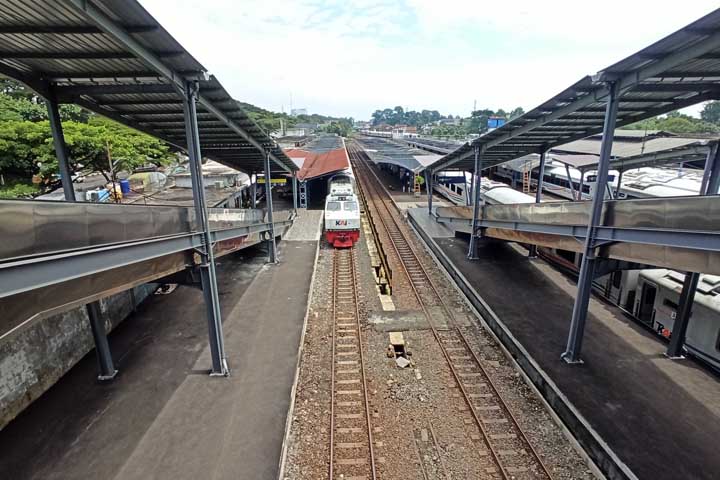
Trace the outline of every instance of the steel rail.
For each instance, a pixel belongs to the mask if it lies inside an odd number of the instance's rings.
[[[367,384],[365,372],[365,363],[363,351],[363,340],[361,328],[358,287],[355,253],[354,247],[346,250],[334,249],[333,256],[333,291],[332,310],[333,314],[332,343],[331,388],[331,410],[329,480],[333,480],[335,471],[335,436],[336,374],[335,376],[337,350],[338,298],[340,274],[340,264],[341,256],[349,255],[349,274],[353,292],[352,297],[358,346],[359,364],[359,371],[361,379],[365,418],[367,430],[369,462],[371,480],[377,480],[377,473],[374,448],[374,441],[372,429],[372,419],[367,391]]]
[[[380,203],[384,206],[396,229],[405,241],[411,260],[415,261],[430,288],[445,312],[449,322],[453,324],[454,329],[461,339],[465,347],[471,354],[473,359],[485,378],[513,425],[520,435],[520,441],[526,445],[548,479],[553,478],[537,452],[529,440],[478,357],[460,328],[455,324],[453,315],[434,284],[414,249],[404,236],[400,227],[385,200],[379,199]],[[468,406],[470,411],[483,435],[486,444],[500,470],[503,479],[515,478],[505,470],[499,454],[491,443],[489,435],[477,413],[446,349],[424,301],[409,271],[401,253],[382,215],[379,215],[380,219],[387,232],[394,249],[407,276],[414,293],[424,312],[433,335],[436,339]],[[358,173],[363,169],[369,170],[375,178],[376,182],[380,185],[380,180],[362,158],[363,168],[357,169]],[[361,159],[358,150],[352,150],[356,159]],[[378,187],[372,186],[373,190],[378,194]],[[390,196],[385,190],[385,197]],[[373,205],[378,204],[373,198]],[[397,209],[393,201],[393,206]]]

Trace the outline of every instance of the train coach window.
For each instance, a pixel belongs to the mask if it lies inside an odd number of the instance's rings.
[[[622,273],[621,271],[617,271],[613,273],[612,280],[612,284],[614,288],[619,288],[621,287],[622,277]]]
[[[328,202],[326,206],[326,210],[329,211],[340,211],[341,209],[341,204],[342,203],[333,201],[334,202]]]
[[[345,202],[344,205],[344,210],[347,211],[356,211],[358,207],[356,202]]]

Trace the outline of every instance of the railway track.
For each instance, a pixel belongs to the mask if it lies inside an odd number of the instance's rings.
[[[376,465],[370,407],[368,399],[359,308],[359,296],[354,247],[347,249],[333,249],[333,290],[332,309],[333,315],[331,389],[331,415],[329,479],[358,480],[376,480]]]
[[[364,200],[373,218],[379,222],[388,235],[392,248],[397,256],[428,322],[430,328],[449,366],[452,375],[474,423],[479,431],[479,435],[472,437],[483,442],[489,454],[480,457],[487,460],[484,473],[504,480],[526,478],[543,478],[552,480],[552,476],[522,429],[460,327],[456,324],[453,313],[446,303],[420,260],[413,246],[407,239],[398,219],[400,213],[375,173],[367,163],[363,152],[353,145],[348,149]],[[444,317],[444,324],[438,322],[438,317]]]

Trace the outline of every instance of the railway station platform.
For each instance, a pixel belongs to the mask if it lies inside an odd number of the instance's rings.
[[[226,348],[231,374],[228,378],[208,377],[209,351],[201,290],[180,286],[172,294],[152,296],[110,335],[110,344],[120,368],[114,383],[89,386],[95,376],[95,357],[92,351],[54,386],[0,432],[0,477],[18,479],[53,479],[86,478],[120,479],[273,478],[277,477],[315,263],[320,232],[320,212],[300,211],[298,219],[279,244],[279,264],[266,264],[267,254],[263,246],[254,246],[218,259],[218,278]]]
[[[467,260],[468,240],[429,218],[426,208],[410,208],[408,212],[410,221],[467,295],[565,423],[598,459],[626,466],[627,478],[676,479],[680,478],[715,479],[720,471],[720,458],[717,454],[717,440],[720,436],[720,379],[690,359],[675,361],[664,357],[666,345],[625,315],[620,309],[595,298],[591,299],[581,365],[569,365],[559,358],[565,347],[575,292],[575,281],[539,259],[529,260],[524,249],[512,244],[497,241],[479,242],[479,261]]]

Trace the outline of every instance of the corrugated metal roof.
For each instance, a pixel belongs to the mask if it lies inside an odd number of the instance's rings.
[[[613,143],[612,152],[612,157],[625,157],[677,148],[702,142],[703,141],[694,138],[672,137],[657,137],[649,138],[643,142],[628,142],[616,137]],[[571,153],[579,153],[599,155],[600,151],[601,139],[597,138],[591,138],[576,141],[560,146],[553,150]]]
[[[0,5],[0,73],[20,81],[44,96],[54,95],[62,103],[74,103],[183,148],[186,144],[181,96],[178,92],[185,79],[196,79],[199,83],[198,122],[203,156],[209,157],[234,168],[248,172],[263,170],[264,147],[271,150],[275,170],[297,171],[295,165],[263,130],[254,123],[216,79],[191,55],[135,0],[4,0]]]
[[[720,8],[675,33],[592,76],[586,76],[538,107],[468,144],[463,145],[431,166],[434,171],[453,169],[460,170],[473,170],[474,147],[482,148],[484,168],[532,153],[536,153],[602,132],[606,102],[609,92],[607,81],[614,81],[618,86],[620,100],[617,121],[618,127],[704,101],[720,99]]]
[[[350,168],[349,158],[342,138],[337,136],[320,136],[310,140],[307,144],[300,148],[286,150],[286,154],[291,158],[303,158],[302,166],[298,174],[298,179],[303,180],[308,180],[332,173]]]
[[[396,165],[412,171],[417,171],[425,166],[418,159],[427,157],[427,152],[409,146],[392,140],[378,137],[364,136],[355,138],[363,148],[372,161],[378,163],[386,163]]]

